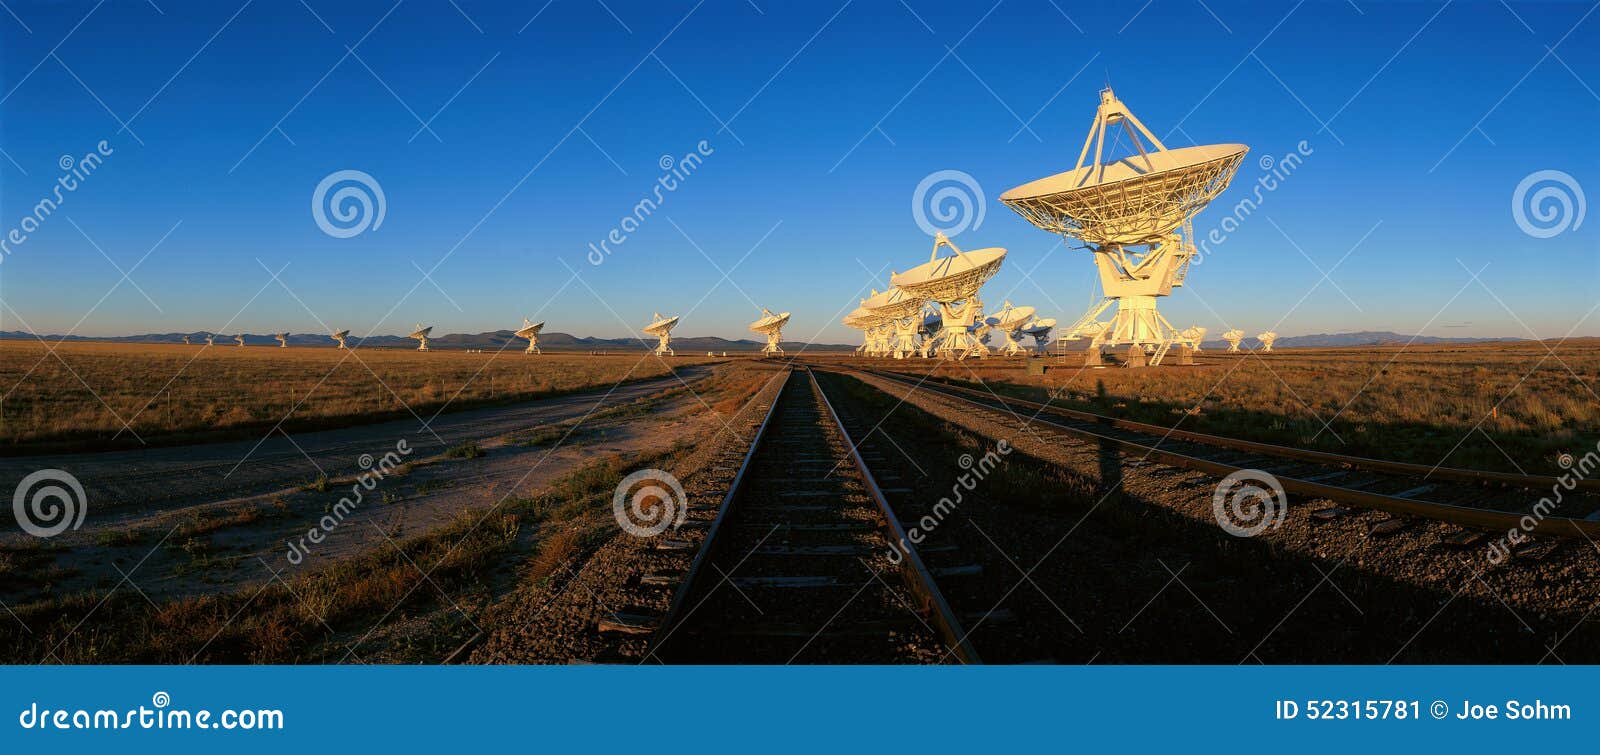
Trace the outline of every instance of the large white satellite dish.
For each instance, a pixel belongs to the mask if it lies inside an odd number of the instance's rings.
[[[1269,330],[1256,336],[1263,345],[1262,352],[1271,352],[1273,349],[1273,345],[1278,336],[1275,332]]]
[[[668,318],[664,318],[658,313],[654,313],[652,322],[643,330],[644,334],[658,337],[658,344],[654,352],[657,356],[674,355],[673,351],[670,347],[671,331],[678,323],[679,317],[675,316]]]
[[[432,326],[425,327],[419,323],[417,323],[414,331],[408,337],[419,342],[418,351],[429,351],[429,345]]]
[[[874,290],[872,296],[861,301],[861,307],[880,320],[880,327],[883,340],[881,347],[882,354],[898,359],[903,359],[917,352],[922,310],[926,300],[913,295],[898,287],[892,287],[881,293]]]
[[[1036,311],[1032,306],[1015,307],[1009,301],[1005,301],[1001,310],[985,320],[992,330],[1000,332],[1006,341],[1001,351],[1004,355],[1011,356],[1023,354],[1028,350],[1017,339],[1028,322],[1033,319]]]
[[[351,330],[346,329],[332,333],[330,337],[337,342],[337,348],[342,350],[347,348],[346,340]]]
[[[206,345],[210,346],[214,345],[214,340],[217,334],[210,333],[206,333],[205,336]]]
[[[996,247],[963,252],[941,232],[936,235],[929,262],[891,276],[892,283],[909,295],[939,304],[942,324],[936,351],[943,356],[957,358],[986,355],[988,350],[972,331],[973,326],[982,321],[982,303],[977,294],[982,285],[997,273],[1007,253],[1005,249]],[[954,252],[953,256],[938,258],[940,246],[947,246]]]
[[[283,333],[275,334],[274,338],[280,342],[280,348],[287,348],[287,342],[290,334],[286,332]]]
[[[1245,332],[1239,329],[1231,329],[1222,335],[1223,339],[1230,345],[1226,352],[1233,353],[1241,352],[1240,345],[1245,336]]]
[[[1047,349],[1050,334],[1057,324],[1055,318],[1041,318],[1033,321],[1023,328],[1022,333],[1033,338],[1037,352],[1044,353]]]
[[[1150,362],[1155,365],[1181,335],[1157,312],[1157,299],[1183,283],[1193,254],[1191,218],[1228,186],[1249,148],[1241,144],[1215,144],[1168,150],[1108,88],[1102,91],[1098,109],[1075,169],[1016,187],[1002,194],[1000,200],[1038,228],[1083,242],[1095,255],[1104,297],[1063,333],[1065,339],[1075,339],[1096,330],[1101,344],[1128,345],[1129,364],[1143,364],[1146,348],[1156,351]],[[1107,132],[1119,125],[1137,154],[1111,161],[1103,161]],[[1113,303],[1118,308],[1106,328],[1090,328]],[[1093,163],[1086,163],[1091,144],[1095,146]],[[1098,363],[1098,353],[1090,353],[1086,363]],[[1141,134],[1151,143],[1150,151],[1140,139]]]
[[[761,318],[749,325],[750,331],[767,336],[767,342],[762,351],[763,354],[783,354],[780,344],[782,328],[787,324],[790,318],[790,313],[775,314],[763,307]]]
[[[246,345],[245,340],[245,335],[241,333],[234,337],[238,346],[243,347]]]
[[[515,332],[516,337],[528,339],[529,344],[524,353],[530,353],[537,354],[542,353],[538,348],[538,336],[546,322],[533,323],[525,316],[523,327]]]

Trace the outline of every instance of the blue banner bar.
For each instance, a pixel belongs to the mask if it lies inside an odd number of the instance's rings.
[[[8,667],[0,669],[0,753],[106,752],[119,748],[240,753],[327,752],[343,746],[406,752],[498,745],[535,749],[564,748],[792,752],[877,748],[978,752],[1088,747],[1151,751],[1211,744],[1246,752],[1350,752],[1352,746],[1410,747],[1590,745],[1595,733],[1591,711],[1600,676],[1595,667],[1007,667],[961,668],[810,667],[800,668],[686,667]]]

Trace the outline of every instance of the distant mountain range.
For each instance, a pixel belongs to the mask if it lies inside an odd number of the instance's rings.
[[[1275,348],[1315,348],[1419,344],[1456,343],[1470,343],[1526,340],[1518,338],[1492,338],[1417,336],[1406,335],[1389,331],[1363,331],[1359,332],[1281,337],[1275,341]],[[1227,349],[1226,342],[1219,339],[1203,341],[1203,348]],[[1256,348],[1260,346],[1260,341],[1252,336],[1241,341],[1245,347]]]
[[[566,333],[546,332],[539,335],[539,346],[542,351],[637,351],[655,348],[656,339],[577,337]],[[515,336],[511,329],[474,334],[447,334],[430,338],[430,349],[449,350],[481,349],[487,351],[525,349],[527,341]],[[731,340],[718,337],[674,337],[671,343],[675,352],[686,354],[710,352],[749,352],[762,350],[766,342],[746,339]],[[204,344],[205,332],[193,332],[107,337],[68,336],[63,340],[134,343],[181,343],[184,335],[188,335],[194,344]],[[364,339],[353,336],[348,339],[349,345],[367,348],[415,349],[418,342],[402,336],[374,336]],[[290,334],[287,342],[292,346],[335,348],[335,342],[325,334]],[[806,343],[787,340],[780,345],[788,352],[853,350],[855,345]],[[246,345],[277,347],[278,343],[274,335],[245,334]],[[23,331],[0,331],[0,339],[34,340],[36,335]],[[236,346],[233,335],[217,335],[216,346]],[[51,342],[64,339],[60,336],[49,335],[42,338]]]

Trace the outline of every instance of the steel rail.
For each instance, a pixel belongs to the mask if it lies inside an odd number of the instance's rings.
[[[964,664],[975,665],[983,663],[969,641],[959,620],[938,588],[930,571],[908,539],[904,529],[860,453],[858,445],[852,438],[811,369],[807,368],[806,372],[832,421],[846,443],[853,461],[862,476],[867,490],[883,517],[891,547],[899,549],[904,556],[899,563],[906,587],[921,601],[923,610],[930,616],[937,631],[942,635],[948,650]]]
[[[650,650],[645,656],[657,654],[671,637],[679,624],[686,616],[685,607],[694,585],[709,559],[716,538],[725,522],[732,503],[741,488],[752,461],[766,434],[788,381],[792,376],[792,369],[785,368],[759,389],[751,401],[757,400],[774,381],[781,381],[738,469],[719,505],[717,513],[709,527],[703,540],[675,593],[668,609],[649,644]]]
[[[1019,406],[1056,415],[1142,433],[1152,434],[1234,450],[1379,472],[1396,473],[1474,483],[1490,482],[1508,486],[1536,489],[1547,489],[1566,484],[1561,477],[1422,465],[1297,448],[1173,428],[1114,417],[1012,397],[997,398],[991,393],[930,378],[919,384],[948,394],[953,392],[975,397],[980,401],[1001,404],[1008,408]],[[907,384],[917,382],[903,374],[866,368],[849,368]],[[1600,493],[1600,479],[1570,481],[1580,490]]]
[[[1578,537],[1600,540],[1600,521],[1558,516],[1539,516],[1493,509],[1483,509],[1431,501],[1424,501],[1340,487],[1283,475],[1273,474],[1286,492],[1402,515],[1414,516],[1480,529],[1506,531],[1518,530],[1527,534]],[[1066,433],[1090,439],[1169,464],[1221,477],[1253,468],[1200,458],[1142,443],[1063,424],[1037,415],[1033,420]],[[1145,428],[1166,435],[1168,428],[1113,419],[1019,400],[1017,404],[1041,408],[1041,414],[1083,415],[1123,429]],[[1332,458],[1347,466],[1357,458],[1241,441],[1246,445],[1225,447],[1260,449],[1282,449],[1296,452],[1282,456],[1304,460]],[[995,402],[991,395],[981,402],[942,388],[957,388],[941,385],[930,388],[936,394],[993,411],[1006,410],[990,405]],[[1377,463],[1371,471],[1428,471],[1427,466],[1363,460]],[[846,371],[877,375],[901,384],[910,383],[907,379],[889,377],[871,370],[846,367]],[[1458,474],[1467,474],[1469,480],[1497,480],[1505,475],[1476,476],[1471,470],[1450,470]],[[1557,478],[1548,478],[1552,484],[1559,484]],[[1536,479],[1510,475],[1523,480]],[[1319,454],[1312,458],[1301,454]]]

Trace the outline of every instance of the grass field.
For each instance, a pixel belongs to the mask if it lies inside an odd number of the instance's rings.
[[[971,384],[981,379],[997,391],[1037,400],[1054,395],[1061,404],[1106,414],[1198,431],[1342,453],[1435,465],[1559,475],[1558,456],[1565,451],[1580,455],[1594,448],[1600,429],[1600,340],[1589,337],[1563,343],[1459,344],[1280,350],[1270,354],[1227,354],[1209,350],[1197,355],[1197,367],[1164,366],[1151,369],[1080,369],[1081,355],[1069,356],[1044,376],[1026,376],[1018,361],[993,359],[936,365],[922,360],[876,363],[914,375],[932,374]]]
[[[705,357],[677,357],[664,361],[642,352],[601,356],[581,354],[524,355],[520,350],[480,353],[455,351],[361,350],[149,344],[63,343],[51,353],[38,341],[0,340],[0,452],[11,454],[95,449],[229,438],[254,434],[281,421],[285,430],[293,432],[410,416],[414,411],[425,419],[438,411],[554,395],[665,375],[671,367],[714,361]]]

